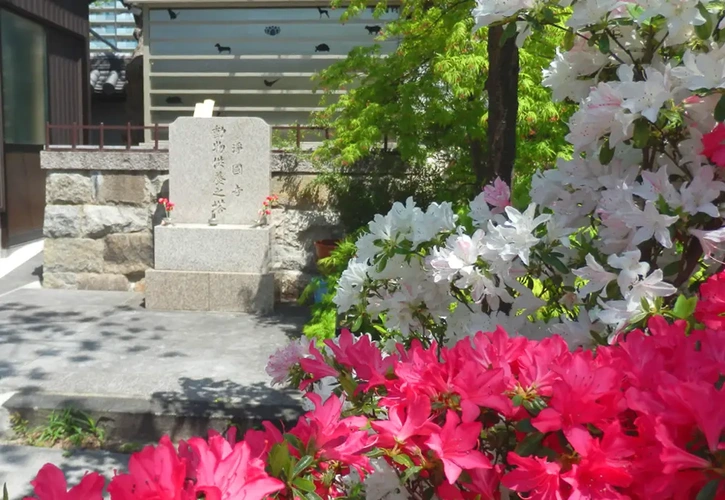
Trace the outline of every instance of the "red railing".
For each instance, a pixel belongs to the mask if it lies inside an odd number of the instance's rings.
[[[168,149],[159,147],[161,132],[168,130],[168,125],[132,126],[129,122],[125,125],[106,125],[102,123],[97,125],[67,124],[62,125],[46,123],[46,129],[45,150],[57,150],[112,151],[168,151]],[[305,126],[299,125],[272,126],[273,132],[294,131],[296,148],[300,148],[303,141],[303,133],[307,131],[315,131],[320,132],[319,137],[320,142],[324,134],[324,139],[329,139],[331,135],[331,129],[322,127]],[[153,130],[152,138],[153,148],[134,146],[132,139],[132,132]],[[108,131],[125,132],[125,145],[106,145],[106,135]],[[53,131],[70,131],[70,145],[66,142],[59,144],[51,139]],[[97,144],[86,144],[83,136],[85,131],[98,133],[98,139]],[[273,149],[273,152],[284,152],[284,149]]]
[[[160,139],[159,135],[161,131],[168,129],[168,125],[134,126],[129,123],[125,125],[106,125],[102,122],[98,125],[84,125],[76,123],[63,125],[46,123],[46,135],[45,150],[76,150],[81,149],[86,150],[111,151],[149,151],[149,148],[141,148],[133,144],[131,132],[152,130],[153,151],[168,151],[159,147]],[[125,132],[125,145],[107,145],[105,133],[109,131],[116,131]],[[70,144],[53,144],[51,140],[52,131],[70,131]],[[98,144],[84,144],[83,135],[85,131],[98,132]]]
[[[322,127],[304,126],[297,124],[298,125],[282,126],[272,126],[273,133],[276,131],[295,131],[295,144],[298,150],[302,143],[302,135],[303,131],[317,131],[324,132],[324,139],[329,139],[331,134],[331,129]],[[273,149],[272,152],[278,153],[285,152],[285,149]]]

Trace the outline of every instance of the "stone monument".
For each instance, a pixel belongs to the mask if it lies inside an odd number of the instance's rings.
[[[155,226],[154,244],[155,266],[146,272],[146,308],[161,310],[188,310],[233,311],[264,313],[272,310],[274,303],[274,277],[269,271],[271,248],[271,230],[269,226],[258,224],[258,212],[271,189],[271,129],[263,120],[258,118],[203,118],[181,117],[170,126],[169,151],[169,198],[175,204],[170,225]]]

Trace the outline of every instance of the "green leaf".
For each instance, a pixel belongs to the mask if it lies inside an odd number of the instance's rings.
[[[516,423],[515,427],[517,431],[529,433],[530,432],[536,432],[536,430],[531,423],[531,419],[525,419]]]
[[[517,394],[512,398],[512,402],[515,407],[518,407],[522,405],[524,401],[524,400],[522,396],[518,394]]]
[[[677,299],[672,312],[675,317],[678,318],[687,320],[690,319],[695,310],[698,300],[696,296],[694,296],[688,299],[684,295],[680,295]]]
[[[305,492],[314,492],[316,488],[314,483],[310,480],[302,477],[298,477],[293,480],[293,485]]]
[[[9,496],[6,483],[4,483],[3,488],[3,500],[9,500]]]
[[[549,7],[544,7],[541,12],[542,12],[543,18],[546,23],[555,24],[556,20],[554,13]]]
[[[716,121],[721,122],[725,121],[725,94],[723,94],[719,100],[715,108],[714,115]]]
[[[297,436],[290,434],[284,434],[283,439],[291,445],[301,453],[304,453],[305,447],[301,440]]]
[[[697,495],[695,500],[714,500],[720,483],[720,479],[714,479],[709,482],[701,489]]]
[[[542,254],[541,257],[544,262],[551,267],[552,267],[562,274],[568,274],[569,270],[560,260],[550,254]]]
[[[516,22],[510,22],[506,27],[500,39],[500,46],[503,46],[508,39],[512,37],[516,36],[517,32]]]
[[[351,328],[352,331],[355,332],[359,331],[362,325],[363,319],[363,315],[359,315],[355,320]]]
[[[293,478],[297,476],[306,469],[314,462],[314,458],[309,455],[305,455],[298,461],[293,470],[292,474]]]
[[[414,467],[415,467],[415,465],[411,458],[408,455],[404,454],[399,454],[394,456],[393,455],[393,460],[397,463],[409,468]]]
[[[563,47],[568,51],[572,49],[574,45],[576,37],[574,30],[570,29],[569,29],[564,36]]]
[[[702,3],[698,3],[697,7],[700,13],[704,18],[706,22],[700,25],[694,26],[695,32],[700,39],[705,40],[709,39],[713,33],[715,20],[714,20],[713,16],[706,8]]]
[[[601,52],[605,54],[609,54],[610,52],[610,44],[609,37],[605,34],[599,38],[597,43],[600,51]]]
[[[607,165],[610,163],[614,156],[615,151],[614,148],[610,148],[608,140],[605,140],[600,149],[599,156],[599,160],[602,165]]]
[[[416,474],[417,474],[422,470],[422,466],[415,466],[409,468],[405,470],[401,477],[401,483],[405,483],[412,477]]]
[[[288,447],[286,442],[276,444],[271,448],[268,459],[271,475],[275,477],[280,477],[281,472],[286,468],[291,458]]]
[[[640,149],[645,148],[649,140],[650,134],[650,128],[648,122],[646,118],[640,118],[634,122],[633,141],[635,147]]]
[[[305,493],[305,498],[308,500],[324,500],[323,498],[313,491],[314,492],[309,492]]]
[[[545,434],[538,432],[529,435],[517,445],[514,451],[521,456],[528,456],[534,453],[538,447],[539,447],[545,436]]]

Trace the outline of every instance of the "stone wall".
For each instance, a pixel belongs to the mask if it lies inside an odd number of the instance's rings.
[[[41,166],[46,172],[45,246],[43,280],[43,287],[102,290],[128,290],[143,291],[145,270],[153,267],[153,228],[163,219],[163,212],[157,204],[159,196],[168,196],[168,154],[163,152],[91,151],[43,151],[41,155]],[[273,157],[273,192],[280,194],[281,207],[274,210],[270,220],[274,230],[272,261],[278,300],[286,301],[295,300],[301,290],[316,272],[314,245],[315,240],[341,237],[341,231],[335,214],[325,209],[323,199],[304,189],[315,175],[309,165],[301,165],[283,154]]]

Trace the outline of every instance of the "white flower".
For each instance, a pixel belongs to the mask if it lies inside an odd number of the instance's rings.
[[[579,108],[572,116],[569,122],[570,131],[566,138],[575,148],[575,153],[587,150],[595,153],[600,139],[608,133],[610,146],[614,146],[631,137],[633,129],[632,123],[637,116],[626,112],[623,106],[624,98],[619,90],[620,82],[602,82],[590,92],[589,96],[582,102]]]
[[[644,211],[637,208],[630,212],[623,215],[622,219],[630,227],[636,230],[632,243],[636,245],[654,237],[660,244],[666,248],[670,248],[672,244],[670,233],[668,228],[678,220],[679,216],[669,216],[661,214],[657,209],[654,202],[646,201]]]
[[[656,122],[659,111],[665,102],[672,98],[668,69],[664,74],[650,67],[645,70],[646,81],[634,81],[634,74],[631,66],[621,65],[617,72],[621,82],[620,91],[624,99],[622,106],[634,114],[640,113],[651,122]]]
[[[356,243],[358,257],[367,262],[372,262],[377,255],[382,251],[382,247],[378,246],[375,242],[378,240],[383,241],[389,241],[393,239],[393,234],[392,219],[390,215],[386,216],[376,214],[371,222],[368,223],[369,232],[361,236]]]
[[[679,194],[669,180],[668,166],[664,165],[655,172],[647,170],[642,171],[642,175],[643,181],[633,189],[633,193],[648,201],[657,201],[661,195],[669,205],[673,207],[680,206],[681,202]]]
[[[567,26],[574,28],[579,28],[599,22],[602,18],[616,8],[621,2],[614,0],[586,0],[577,2],[572,15],[567,22]]]
[[[680,191],[681,197],[681,206],[689,214],[694,215],[701,212],[715,218],[719,218],[719,211],[713,202],[719,197],[721,192],[725,190],[725,183],[714,180],[714,168],[710,165],[702,165],[696,172],[694,178],[691,182],[683,184]]]
[[[586,285],[582,287],[578,290],[577,295],[582,298],[590,294],[604,290],[604,296],[606,296],[606,286],[612,281],[618,277],[615,274],[605,270],[595,259],[591,254],[587,254],[585,258],[587,266],[573,271],[575,275],[588,281]]]
[[[673,45],[684,43],[692,32],[692,27],[704,24],[706,20],[699,11],[698,6],[699,0],[645,0],[640,4],[645,8],[637,21],[645,21],[656,16],[664,16],[666,23],[666,27],[661,28],[667,30],[669,34],[666,43]]]
[[[452,231],[455,227],[455,223],[458,217],[454,213],[450,202],[439,203],[432,203],[428,208],[426,212],[419,211],[414,213],[413,224],[413,240],[414,247],[433,238],[439,233],[443,231]]]
[[[688,233],[696,237],[699,241],[706,258],[711,258],[714,253],[722,254],[725,250],[725,246],[721,245],[725,242],[725,227],[721,227],[720,229],[709,231],[694,229],[689,229]]]
[[[360,302],[361,298],[362,287],[368,278],[367,272],[369,267],[364,261],[352,259],[338,281],[336,293],[333,301],[338,307],[338,311],[342,313],[347,311]]]
[[[650,267],[649,263],[645,262],[640,262],[641,254],[639,250],[625,252],[620,255],[610,255],[607,262],[610,266],[621,270],[617,278],[618,284],[623,295],[627,293],[631,285],[637,281],[649,271]]]
[[[421,209],[417,207],[412,197],[408,197],[404,206],[400,201],[394,203],[388,215],[391,220],[391,224],[394,234],[394,239],[398,235],[407,236],[412,234],[413,230],[414,222],[421,214]]]
[[[490,24],[512,16],[521,10],[528,10],[535,5],[535,0],[496,0],[492,1],[482,0],[477,0],[476,5],[473,10],[472,14],[476,21],[476,27],[486,26]]]
[[[539,225],[546,222],[552,216],[548,214],[542,214],[534,218],[536,206],[533,202],[523,213],[510,206],[506,207],[505,211],[509,220],[502,225],[493,227],[489,221],[489,234],[485,241],[487,247],[505,259],[510,259],[517,255],[524,264],[528,265],[530,250],[540,240],[531,234]]]
[[[608,56],[597,50],[588,50],[586,45],[579,44],[579,46],[575,45],[575,49],[563,53],[557,48],[556,56],[548,68],[543,70],[543,76],[542,85],[551,88],[554,101],[562,101],[567,98],[577,102],[586,98],[593,83],[593,79],[582,79],[582,77],[596,73],[608,62]]]
[[[676,293],[677,289],[672,285],[663,281],[663,273],[661,269],[657,269],[651,273],[648,277],[638,281],[633,285],[629,293],[625,294],[625,298],[628,302],[630,311],[634,309],[644,300],[651,304],[656,297],[662,297],[669,296]]]
[[[695,53],[690,50],[686,51],[682,60],[683,64],[672,69],[672,75],[682,81],[683,86],[690,90],[721,88],[725,88],[725,46],[721,46],[709,52],[701,52]]]
[[[370,460],[370,463],[373,468],[373,472],[366,477],[364,481],[366,500],[408,500],[407,490],[401,484],[400,478],[395,470],[382,458]]]
[[[265,369],[268,375],[272,377],[272,384],[283,384],[291,372],[289,371],[303,358],[309,354],[310,339],[303,338],[291,341],[286,346],[275,351],[270,357]]]
[[[592,347],[596,344],[591,334],[592,330],[598,333],[602,330],[602,324],[593,324],[589,314],[584,307],[580,307],[577,320],[570,320],[565,314],[560,317],[561,323],[552,325],[550,328],[551,333],[560,335],[568,344],[570,350],[574,350],[580,347],[587,349]]]
[[[485,199],[485,193],[481,192],[469,203],[469,214],[475,226],[484,227],[492,217],[491,211],[489,206]]]
[[[435,282],[442,280],[451,282],[462,272],[466,273],[471,272],[481,252],[481,245],[484,234],[483,230],[478,229],[472,237],[466,234],[454,235],[450,236],[446,242],[446,247],[442,248],[434,248],[431,253],[431,256],[427,258],[427,263],[433,270],[433,277]]]

